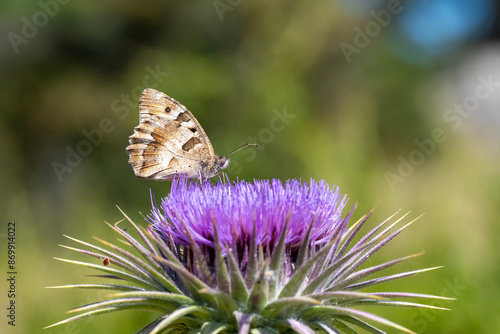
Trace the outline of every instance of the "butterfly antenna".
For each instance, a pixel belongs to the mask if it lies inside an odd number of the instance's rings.
[[[245,144],[237,148],[225,156],[226,157],[228,157],[233,154],[247,148],[252,146],[254,147],[258,147],[258,145],[256,144],[252,144],[249,143]]]

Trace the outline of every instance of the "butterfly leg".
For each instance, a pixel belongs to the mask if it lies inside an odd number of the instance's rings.
[[[199,180],[200,186],[202,186],[204,181],[203,176],[201,170],[199,172],[198,182]]]

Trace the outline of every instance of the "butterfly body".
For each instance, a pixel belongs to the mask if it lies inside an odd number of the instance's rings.
[[[194,116],[180,103],[163,93],[154,89],[146,89],[141,93],[140,104],[140,124],[134,128],[134,134],[130,136],[127,151],[129,155],[129,163],[138,177],[155,180],[171,180],[178,176],[183,175],[188,178],[208,179],[217,175],[228,166],[230,159],[216,155],[207,135]]]

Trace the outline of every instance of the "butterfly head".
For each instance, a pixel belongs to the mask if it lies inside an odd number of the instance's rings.
[[[257,144],[246,144],[241,146],[225,156],[221,156],[215,155],[213,159],[208,163],[203,163],[203,167],[202,173],[206,178],[210,178],[219,175],[220,171],[227,168],[230,162],[228,156],[248,147],[257,147]]]
[[[220,174],[220,171],[228,167],[230,160],[230,159],[225,157],[221,157],[215,154],[214,158],[208,161],[204,162],[201,163],[201,167],[200,174],[202,178],[207,179],[211,178]]]

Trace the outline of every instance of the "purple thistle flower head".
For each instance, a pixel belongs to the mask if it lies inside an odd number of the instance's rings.
[[[120,247],[101,240],[110,250],[71,238],[91,250],[69,248],[101,260],[103,254],[108,261],[103,266],[79,261],[61,260],[106,272],[103,278],[120,280],[118,284],[85,284],[64,286],[58,288],[78,288],[111,289],[121,291],[110,296],[111,300],[105,300],[78,308],[82,313],[50,326],[58,325],[113,310],[145,308],[162,312],[160,316],[141,329],[137,333],[264,333],[322,333],[355,332],[360,328],[372,332],[382,333],[373,323],[390,327],[409,333],[413,332],[393,322],[357,308],[366,305],[403,306],[444,310],[445,308],[399,300],[407,298],[449,299],[425,294],[392,291],[382,292],[362,292],[363,289],[437,268],[427,268],[378,277],[370,276],[419,254],[413,255],[362,268],[373,255],[408,226],[411,222],[393,232],[392,228],[402,218],[386,227],[391,217],[354,242],[357,234],[370,216],[371,212],[347,228],[352,211],[342,218],[341,214],[347,200],[336,187],[330,188],[326,182],[289,180],[284,184],[278,180],[219,182],[213,186],[208,182],[201,184],[182,179],[173,181],[171,192],[148,216],[150,224],[147,233],[125,215],[140,239],[114,224],[114,228],[140,256],[139,257]]]
[[[286,222],[289,221],[285,243],[288,250],[299,247],[310,229],[309,244],[315,246],[326,243],[347,224],[347,218],[342,220],[341,213],[348,199],[340,194],[337,187],[332,188],[324,181],[317,182],[311,179],[310,183],[302,182],[298,180],[289,180],[284,184],[278,180],[257,180],[253,182],[239,181],[232,183],[218,182],[213,186],[207,182],[203,184],[189,182],[183,178],[173,182],[170,195],[162,200],[160,207],[154,207],[148,218],[153,227],[166,240],[185,246],[189,244],[189,234],[200,247],[215,248],[214,223],[217,227],[223,253],[226,247],[241,254],[247,249],[255,227],[256,244],[261,245],[266,249],[272,248],[278,242]]]

